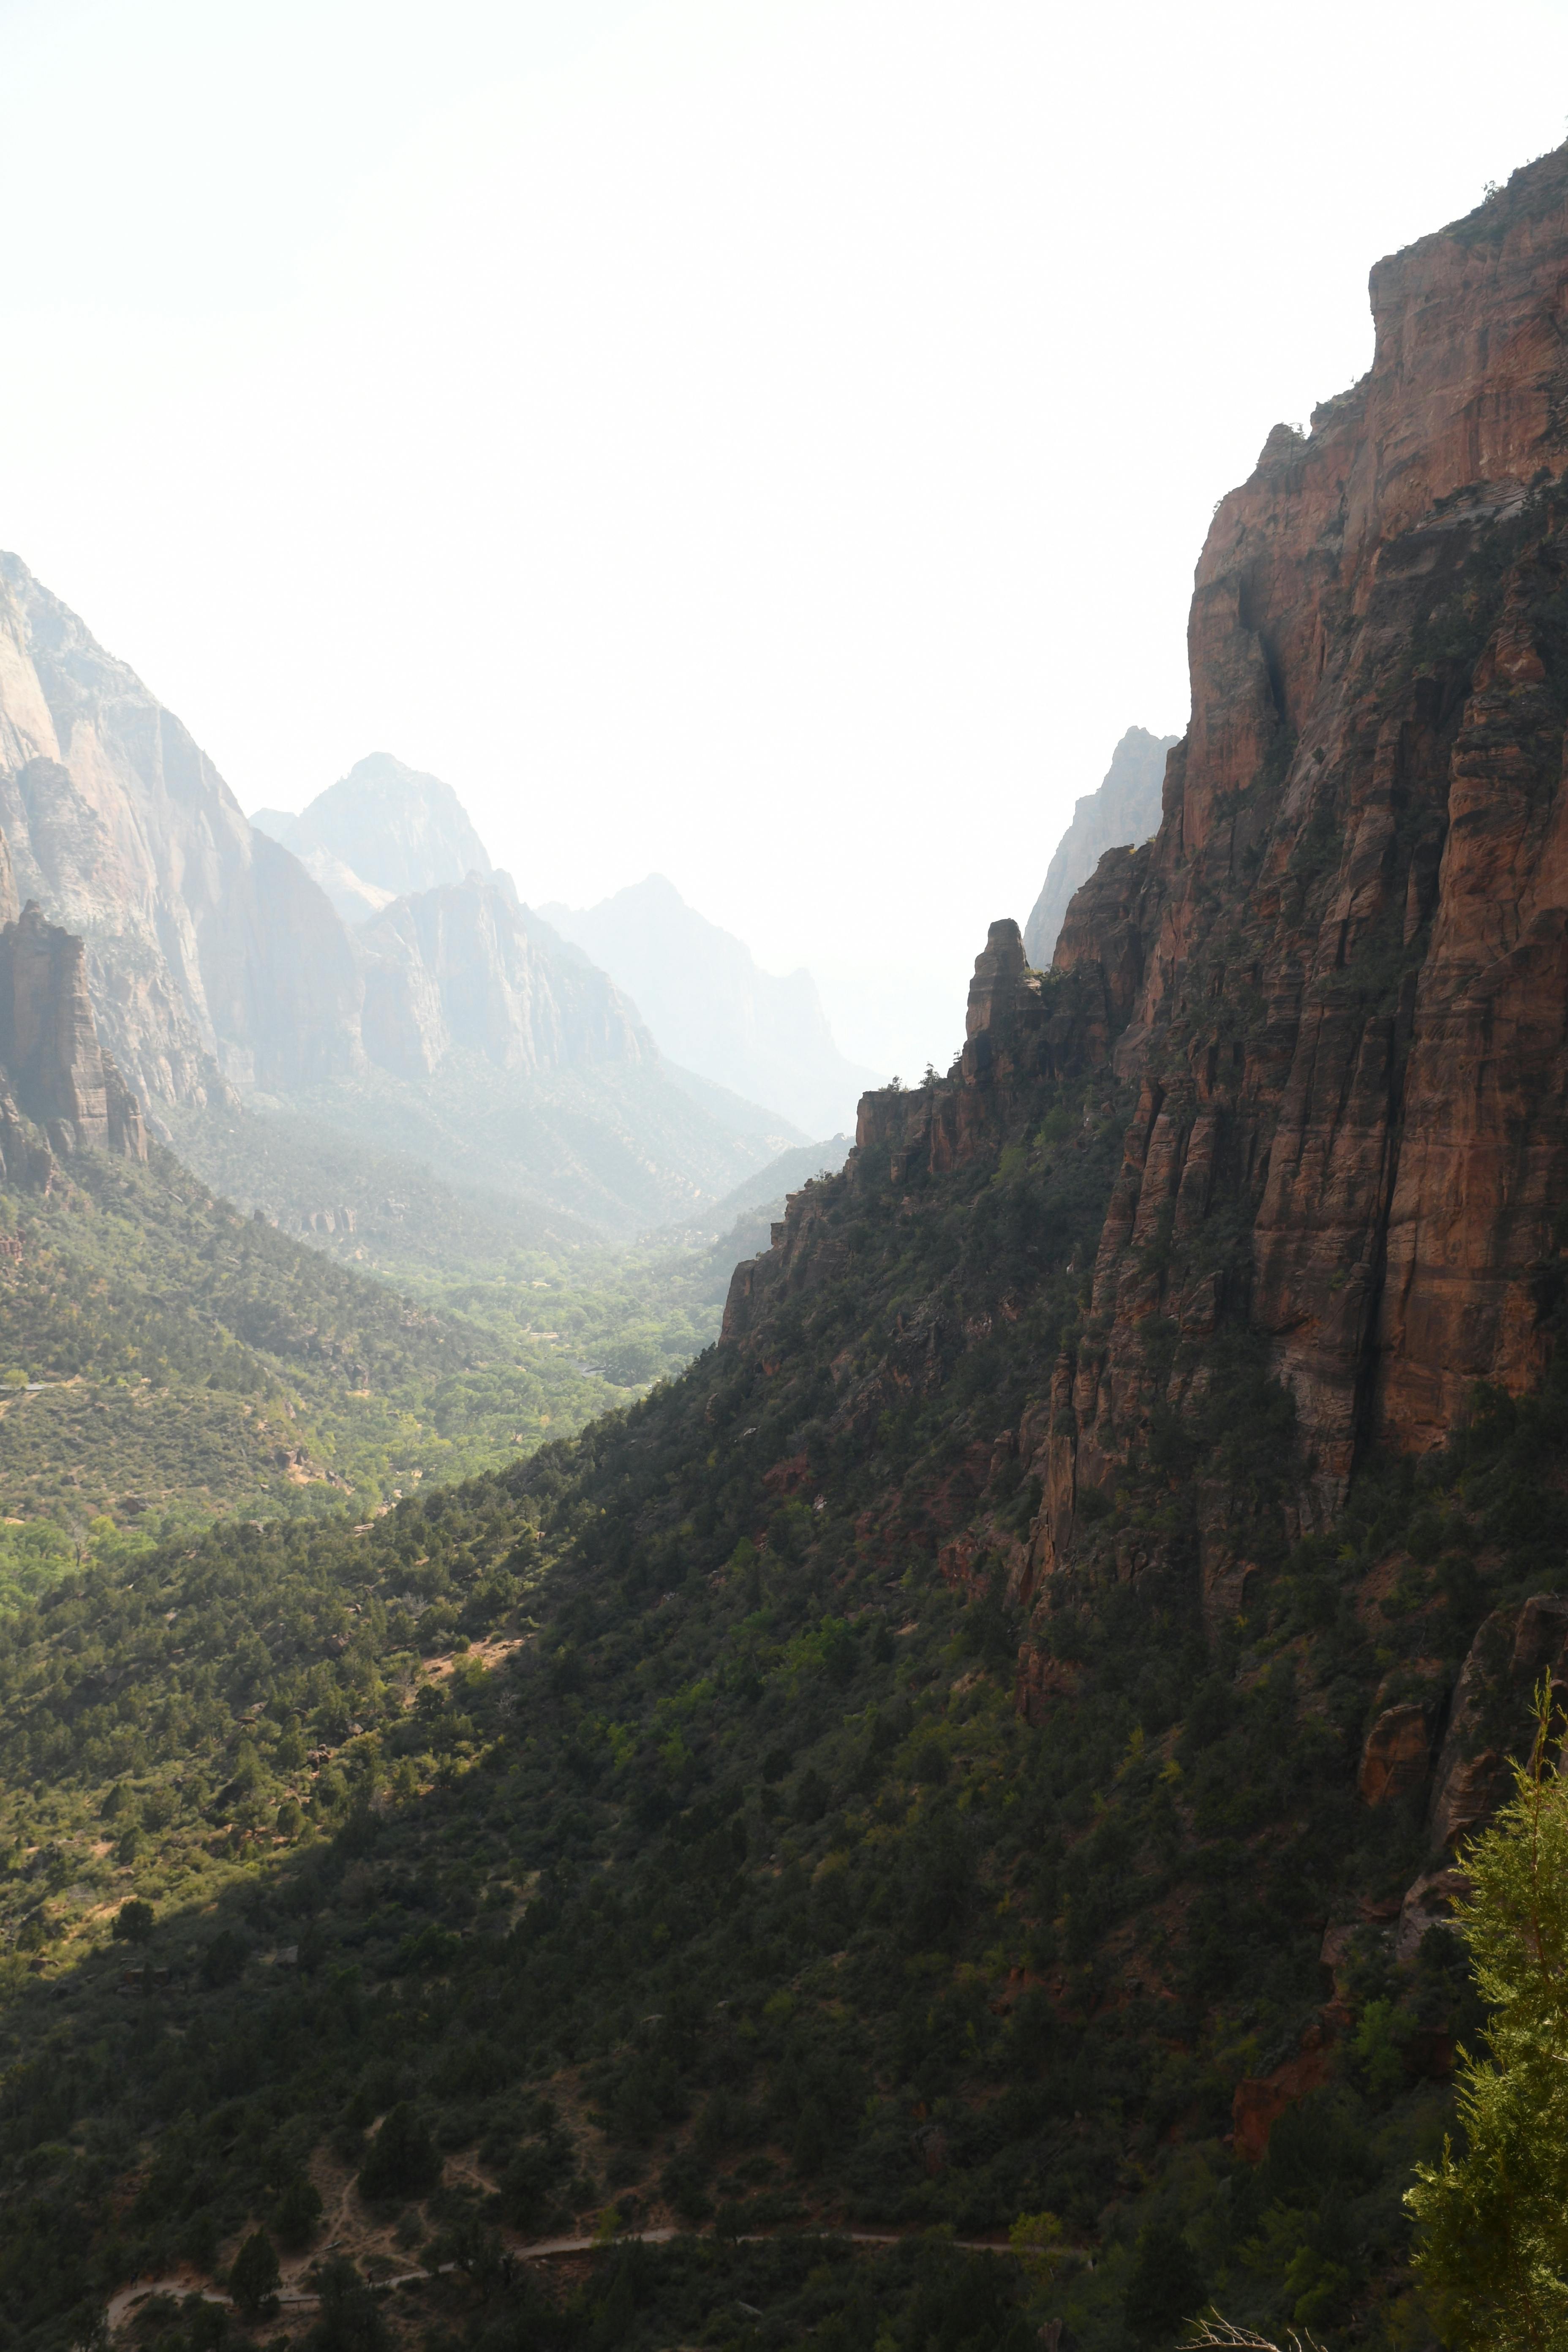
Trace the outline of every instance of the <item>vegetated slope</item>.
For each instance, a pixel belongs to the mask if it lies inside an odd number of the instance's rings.
[[[1166,756],[1179,740],[1174,737],[1156,738],[1137,726],[1129,728],[1115,748],[1108,772],[1096,791],[1076,800],[1073,817],[1051,857],[1041,892],[1024,928],[1025,951],[1037,968],[1049,968],[1068,904],[1076,891],[1094,871],[1106,849],[1123,845],[1136,848],[1158,829],[1162,810],[1162,789]]]
[[[829,1134],[850,1121],[858,1095],[878,1078],[844,1057],[835,1044],[813,980],[804,969],[783,977],[763,971],[742,941],[695,912],[662,876],[652,875],[591,908],[574,910],[553,902],[539,910],[565,938],[578,945],[632,996],[664,1053],[674,1062],[746,1097],[770,1105],[809,1135]]]
[[[1210,533],[1194,607],[1194,720],[1155,843],[1107,859],[1073,904],[1052,973],[1029,972],[1016,924],[993,927],[952,1072],[866,1101],[849,1169],[796,1196],[768,1256],[736,1275],[721,1346],[628,1413],[459,1495],[405,1503],[373,1528],[227,1530],[129,1570],[110,1560],[11,1628],[13,2058],[0,2131],[14,2256],[0,2283],[23,2339],[83,2332],[97,2294],[183,2249],[205,2267],[253,2224],[309,2233],[308,2165],[333,2198],[331,2235],[392,2264],[435,2224],[467,2268],[425,2292],[441,2330],[545,2342],[1016,2345],[1023,2283],[1003,2266],[986,2309],[952,2249],[900,2257],[939,2275],[734,2246],[752,2223],[1060,2230],[1070,2250],[1036,2299],[1092,2348],[1167,2341],[1197,2305],[1405,2348],[1429,2340],[1403,2274],[1403,2183],[1449,2120],[1442,2076],[1471,1997],[1441,1921],[1455,1836],[1485,1813],[1540,1672],[1568,1680],[1559,1201],[1564,1181],[1560,508],[1553,484],[1568,460],[1556,313],[1568,273],[1568,155],[1560,151],[1462,223],[1374,273],[1375,366],[1304,438],[1280,428]],[[613,2192],[629,2213],[721,2221],[719,2242],[619,2263],[542,2316],[486,2233],[586,2221]],[[142,1887],[156,1907],[142,1990],[112,1995],[102,1907]]]
[[[616,1391],[679,1371],[716,1337],[731,1272],[737,1261],[768,1245],[771,1219],[783,1214],[783,1193],[821,1162],[822,1153],[789,1152],[689,1225],[611,1244],[582,1221],[501,1194],[470,1193],[442,1182],[423,1161],[355,1143],[337,1129],[290,1114],[215,1110],[175,1114],[172,1122],[182,1156],[225,1197],[271,1216],[284,1200],[312,1204],[294,1221],[310,1248],[384,1280],[426,1308],[460,1316],[503,1360],[523,1360],[540,1385],[539,1419],[554,1434],[569,1433],[617,1400]]]
[[[361,1513],[421,1476],[507,1458],[540,1441],[554,1412],[569,1427],[616,1393],[607,1380],[577,1381],[570,1402],[529,1360],[545,1349],[510,1345],[454,1311],[423,1305],[234,1211],[154,1145],[145,1164],[78,1153],[44,1194],[11,1193],[0,1204],[12,1254],[0,1264],[0,1507],[14,1517],[48,1518],[79,1542],[94,1517],[154,1524],[166,1512],[320,1510],[352,1494]]]
[[[971,1082],[973,1147],[954,1170],[908,1178],[874,1145],[795,1205],[795,1269],[809,1226],[818,1279],[736,1286],[751,1327],[645,1402],[504,1475],[404,1504],[372,1528],[216,1529],[196,1546],[70,1580],[5,1632],[11,2060],[1,2138],[12,2259],[0,2275],[16,2341],[58,2340],[110,2287],[187,2257],[207,2271],[261,2223],[298,2265],[331,2236],[372,2273],[458,2255],[468,2266],[395,2307],[477,2338],[504,2317],[535,2342],[752,2345],[1013,2345],[1029,2295],[1092,2347],[1158,2341],[1210,2294],[1241,2315],[1342,2326],[1370,2343],[1423,2340],[1399,2271],[1406,2168],[1449,2120],[1438,2073],[1468,1995],[1441,1933],[1396,1968],[1393,1918],[1429,1849],[1423,1788],[1358,1796],[1364,1732],[1450,1673],[1492,1604],[1537,1586],[1560,1560],[1563,1507],[1552,1465],[1564,1401],[1494,1412],[1427,1472],[1369,1478],[1337,1532],[1260,1562],[1245,1615],[1206,1623],[1191,1547],[1140,1578],[1062,1574],[1023,1694],[1002,1552],[966,1553],[965,1530],[1026,1528],[1037,1504],[1013,1442],[1079,1296],[1117,1170],[1124,1103],[1091,1077]],[[604,2268],[574,2301],[502,2278],[499,2244],[595,2223],[612,2201],[626,2223],[718,2224],[718,2240]],[[816,2224],[990,2236],[1047,2211],[1071,2251],[1047,2289],[930,2243],[868,2258],[733,2241]],[[1244,1357],[1217,1355],[1205,1433],[1233,1475],[1268,1486],[1289,1444],[1289,1404]],[[1112,1508],[1125,1541],[1183,1519],[1184,1482],[1158,1457],[1136,1466]],[[106,1940],[118,1905],[135,1896],[157,1913],[144,1946]],[[1489,1700],[1506,1737],[1529,1708],[1504,1672]],[[407,2103],[379,2175],[371,2128]]]

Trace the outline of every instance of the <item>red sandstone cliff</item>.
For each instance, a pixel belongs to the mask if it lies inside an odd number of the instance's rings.
[[[1212,1259],[1213,1211],[1245,1208],[1251,1255],[1232,1308],[1269,1336],[1274,1369],[1296,1396],[1310,1498],[1331,1506],[1367,1433],[1421,1449],[1451,1427],[1477,1380],[1521,1391],[1539,1377],[1548,1337],[1541,1307],[1568,1184],[1568,795],[1562,790],[1568,688],[1568,508],[1557,488],[1568,459],[1568,151],[1527,168],[1472,217],[1378,265],[1371,276],[1377,352],[1367,378],[1315,415],[1308,438],[1277,425],[1249,481],[1221,502],[1198,568],[1190,626],[1193,725],[1169,761],[1161,831],[1145,851],[1115,854],[1073,903],[1056,968],[1097,982],[1109,1010],[1116,1069],[1141,1092],[1095,1273],[1093,1339],[1075,1369],[1073,1436],[1079,1474],[1094,1476],[1134,1441],[1156,1397],[1140,1328],[1173,1309]],[[1162,1222],[1174,1243],[1158,1279],[1143,1271],[1139,1250]]]
[[[1157,1413],[1182,1412],[1202,1394],[1215,1331],[1246,1332],[1296,1403],[1296,1512],[1308,1524],[1331,1511],[1367,1439],[1423,1450],[1450,1429],[1478,1381],[1521,1391],[1540,1378],[1568,1249],[1568,149],[1531,164],[1471,217],[1379,264],[1371,276],[1377,350],[1367,377],[1315,414],[1310,436],[1275,426],[1251,478],[1220,503],[1197,570],[1189,628],[1193,723],[1168,760],[1160,831],[1143,848],[1111,850],[1070,905],[1049,976],[1029,974],[1015,925],[996,925],[976,971],[963,1061],[943,1083],[862,1103],[859,1145],[886,1147],[893,1179],[954,1167],[1005,1133],[1011,1102],[1037,1080],[1085,1080],[1084,1106],[1129,1087],[1137,1102],[1098,1249],[1087,1318],[1066,1357],[1042,1366],[1026,1430],[1044,1498],[1029,1545],[1031,1579],[1068,1556],[1079,1495],[1145,1449]],[[771,1257],[738,1274],[725,1330],[743,1340],[767,1298],[817,1279],[832,1256],[810,1194],[793,1206]],[[1215,1486],[1202,1507],[1205,1593],[1237,1606],[1247,1570],[1243,1505]]]

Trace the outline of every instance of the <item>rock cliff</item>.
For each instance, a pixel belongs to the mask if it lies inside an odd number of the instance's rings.
[[[1452,1428],[1478,1381],[1521,1391],[1539,1380],[1549,1343],[1568,1157],[1568,799],[1562,788],[1568,690],[1568,152],[1526,167],[1469,218],[1379,264],[1371,276],[1376,356],[1363,381],[1315,413],[1310,436],[1277,425],[1250,479],[1221,502],[1200,562],[1189,629],[1193,725],[1168,764],[1163,820],[1148,847],[1108,859],[1073,903],[1055,965],[1099,992],[1115,1072],[1138,1096],[1074,1370],[1074,1443],[1092,1479],[1145,1440],[1154,1411],[1181,1404],[1194,1367],[1152,1347],[1197,1285],[1213,1285],[1217,1312],[1266,1336],[1270,1369],[1295,1398],[1308,1517],[1334,1507],[1365,1439],[1425,1450]]]
[[[19,915],[8,849],[0,836],[0,1181],[32,1191],[48,1185],[55,1158],[91,1148],[140,1160],[147,1159],[147,1139],[140,1107],[112,1060],[100,1047],[88,991],[83,942],[46,920],[33,901]]]
[[[606,975],[563,948],[552,929],[520,906],[508,880],[473,872],[459,886],[434,888],[397,899],[363,926],[359,935],[365,960],[364,1045],[372,1061],[405,1077],[428,1076],[456,1048],[471,1048],[497,1068],[526,1074],[606,1062],[633,1066],[658,1061],[652,1041]]]
[[[296,816],[271,810],[257,811],[251,823],[291,850],[323,888],[345,921],[360,922],[396,898],[460,882],[470,873],[489,875],[491,860],[452,786],[434,775],[414,771],[387,753],[374,753],[361,761]]]
[[[103,1039],[144,1100],[196,1103],[233,1087],[286,1087],[358,1067],[359,979],[350,944],[324,896],[292,856],[251,829],[221,777],[179,721],[13,555],[0,555],[0,814],[21,891],[85,942],[88,982]]]
[[[1052,856],[1041,892],[1024,929],[1024,948],[1033,964],[1049,967],[1071,897],[1095,870],[1105,851],[1120,845],[1135,848],[1152,836],[1161,820],[1163,782],[1167,755],[1179,739],[1153,736],[1140,727],[1131,727],[1115,748],[1107,774],[1097,791],[1076,800],[1073,818]]]
[[[1068,1562],[1085,1493],[1100,1511],[1127,1465],[1176,1457],[1176,1431],[1209,1412],[1217,1361],[1245,1362],[1281,1399],[1286,1521],[1295,1532],[1327,1523],[1369,1441],[1420,1454],[1457,1426],[1478,1382],[1518,1395],[1540,1382],[1564,1289],[1568,1181],[1568,150],[1523,169],[1472,216],[1376,266],[1371,280],[1377,347],[1368,376],[1315,414],[1310,434],[1276,426],[1249,480],[1220,502],[1198,567],[1189,628],[1193,720],[1166,765],[1163,819],[1151,843],[1111,849],[1069,906],[1048,975],[1030,971],[1016,925],[996,924],[975,971],[964,1055],[945,1081],[862,1101],[858,1158],[882,1153],[893,1183],[918,1182],[1028,1136],[1030,1121],[1070,1087],[1086,1126],[1122,1119],[1121,1163],[1059,1355],[1038,1368],[1038,1406],[1021,1431],[1041,1493],[1025,1582]],[[1257,1497],[1219,1473],[1197,1475],[1205,1597],[1215,1610],[1241,1605]],[[788,1214],[771,1261],[739,1272],[726,1329],[743,1340],[767,1296],[806,1282],[815,1199]]]

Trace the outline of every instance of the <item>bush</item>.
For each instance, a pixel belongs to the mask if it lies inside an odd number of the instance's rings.
[[[152,1905],[133,1897],[122,1905],[113,1922],[111,1935],[114,1939],[143,1945],[151,1938],[157,1916]]]

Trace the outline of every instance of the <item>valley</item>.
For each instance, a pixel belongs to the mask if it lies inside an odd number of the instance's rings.
[[[12,568],[15,862],[56,895],[0,928],[0,2334],[6,2347],[353,2351],[1161,2352],[1208,2312],[1244,2340],[1416,2352],[1556,2342],[1448,2297],[1406,2191],[1465,2128],[1496,1977],[1473,1969],[1467,1857],[1515,1787],[1554,1786],[1568,1685],[1568,147],[1373,270],[1373,362],[1214,507],[1191,609],[1192,723],[1173,745],[1131,730],[1065,847],[1094,866],[979,940],[957,1057],[860,1096],[854,1146],[820,1143],[662,1049],[632,998],[487,867],[436,872],[462,810],[416,771],[363,763],[294,824],[322,879],[246,820],[165,712],[163,770],[68,761],[82,694],[111,734],[101,651]],[[219,846],[174,907],[166,865],[105,902],[87,786],[110,810],[205,811]],[[338,817],[377,779],[396,794],[381,866]]]

